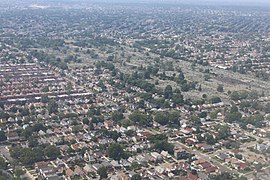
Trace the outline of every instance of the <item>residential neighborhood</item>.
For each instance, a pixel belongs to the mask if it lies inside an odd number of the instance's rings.
[[[35,4],[29,0],[8,9],[4,2],[0,6],[0,147],[0,179],[44,179],[48,180],[99,179],[125,180],[156,179],[227,180],[270,179],[270,116],[269,47],[269,11],[246,7],[241,8],[189,5],[155,4],[104,3],[52,2]]]

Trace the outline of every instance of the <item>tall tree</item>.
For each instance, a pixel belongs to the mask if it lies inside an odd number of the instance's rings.
[[[7,140],[7,138],[4,132],[2,131],[0,131],[0,142]]]
[[[168,99],[172,97],[173,94],[172,87],[171,85],[167,85],[165,88],[164,93],[164,98]]]
[[[41,101],[42,103],[46,103],[49,102],[49,98],[47,94],[45,94],[41,96]]]
[[[121,158],[125,158],[125,153],[121,145],[117,143],[112,143],[114,144],[111,144],[108,150],[109,156],[109,157],[114,159],[115,160],[120,160]]]
[[[111,117],[112,115],[112,120],[116,122],[117,122],[123,119],[124,118],[123,113],[118,111],[114,111],[113,113],[112,111]]]
[[[55,100],[51,100],[48,105],[48,110],[50,114],[58,112],[58,105]]]
[[[134,174],[131,178],[131,180],[141,180],[142,179],[140,175],[138,174]]]
[[[218,93],[219,92],[223,92],[224,90],[223,85],[219,84],[217,88]]]
[[[58,148],[55,146],[50,145],[48,146],[44,149],[44,155],[52,159],[55,159],[61,155],[59,148]]]
[[[0,157],[0,169],[4,169],[5,170],[7,168],[7,164],[4,158]]]
[[[104,167],[100,167],[97,171],[97,173],[100,177],[100,179],[103,179],[108,177],[107,168],[103,166]]]

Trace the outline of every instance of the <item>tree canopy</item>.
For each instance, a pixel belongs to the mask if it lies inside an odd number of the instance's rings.
[[[152,116],[138,111],[137,111],[133,112],[133,113],[129,115],[129,119],[133,122],[142,126],[149,126],[151,124],[152,120]]]
[[[7,164],[4,158],[0,157],[0,169],[6,170],[5,169],[7,168]]]
[[[55,146],[51,145],[49,146],[47,146],[44,150],[44,155],[50,158],[51,159],[55,159],[61,155],[60,150],[60,149]]]
[[[7,138],[4,132],[2,131],[0,131],[0,142],[7,140]]]
[[[166,99],[170,99],[171,98],[173,94],[172,87],[171,85],[167,85],[164,90],[164,98]]]
[[[97,171],[97,173],[100,177],[100,179],[103,179],[108,177],[108,175],[107,168],[103,166],[104,167],[100,167]]]
[[[134,174],[131,178],[131,180],[141,180],[143,178],[138,174]]]
[[[55,100],[51,100],[50,102],[49,100],[48,109],[48,110],[50,114],[55,113],[59,112],[58,111],[58,105]]]
[[[108,151],[109,157],[114,159],[115,160],[119,160],[123,158],[127,158],[125,151],[124,151],[122,146],[121,145],[117,143],[114,143],[110,145],[108,149]]]
[[[154,149],[160,152],[163,151],[168,151],[168,153],[173,154],[174,145],[169,143],[168,142],[168,137],[164,134],[155,134],[157,135],[152,135],[150,139],[150,142],[153,143],[153,149]]]
[[[111,116],[113,121],[117,122],[123,119],[124,118],[123,113],[118,111],[113,111],[115,112],[112,112]]]
[[[175,125],[179,126],[179,113],[175,112],[157,112],[154,117],[154,120],[160,124],[163,125]]]

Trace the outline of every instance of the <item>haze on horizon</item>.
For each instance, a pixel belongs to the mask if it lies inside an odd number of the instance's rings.
[[[8,1],[0,1],[0,4],[11,4],[15,2],[18,4],[21,3],[33,3],[38,4],[43,3],[41,4],[50,3],[78,3],[82,2],[97,3],[144,3],[167,3],[188,4],[192,4],[197,5],[195,4],[202,5],[235,5],[240,6],[238,5],[249,6],[253,5],[256,6],[261,6],[270,5],[270,1],[268,0],[23,0],[25,1],[17,0],[10,0]]]
[[[105,2],[112,3],[116,2],[133,3],[175,3],[194,4],[213,4],[220,5],[218,4],[225,5],[263,5],[267,4],[270,5],[270,1],[268,0],[42,0],[44,1],[48,1],[53,2],[51,1],[58,2],[60,1],[65,2],[81,2],[79,1],[88,2]]]

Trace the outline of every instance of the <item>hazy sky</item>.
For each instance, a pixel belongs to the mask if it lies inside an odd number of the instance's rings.
[[[57,2],[62,1],[60,2],[68,1],[72,1],[74,2],[79,1],[100,2],[98,1],[103,2],[187,2],[185,3],[191,2],[195,2],[206,3],[210,2],[217,3],[270,3],[270,0],[30,0],[28,1],[36,2],[34,1],[38,2],[40,1],[47,2],[45,1],[52,2]],[[3,0],[0,0],[1,1]]]
[[[208,2],[223,3],[228,3],[232,4],[237,3],[241,3],[245,4],[246,3],[257,3],[255,4],[264,3],[270,3],[270,0],[196,0],[199,2]],[[195,0],[190,0],[193,1]]]
[[[8,4],[12,4],[13,2],[22,3],[22,2],[26,3],[45,4],[48,2],[70,2],[74,3],[85,2],[108,2],[112,3],[114,2],[129,3],[127,2],[136,3],[172,3],[191,4],[210,5],[235,5],[240,6],[238,5],[249,6],[265,6],[270,7],[270,0],[6,0],[0,0],[0,5],[1,3]]]
[[[220,4],[225,5],[263,5],[267,4],[270,5],[270,0],[84,0],[82,1],[87,1],[92,2],[90,1],[101,2],[154,2],[173,3],[177,3],[194,4],[211,4],[216,5]],[[59,0],[62,1],[72,1],[76,2],[76,0]],[[59,1],[57,0],[50,0],[53,1]]]
[[[192,3],[210,3],[227,4],[244,4],[242,5],[247,4],[270,4],[270,0],[140,0],[143,1],[162,2],[175,2]],[[135,1],[133,0],[125,0],[128,1]],[[109,1],[111,0],[107,0]]]

